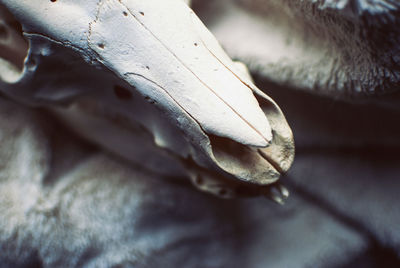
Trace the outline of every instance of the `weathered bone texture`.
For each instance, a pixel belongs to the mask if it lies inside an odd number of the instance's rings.
[[[279,185],[271,188],[266,186],[276,184],[281,174],[288,170],[293,160],[294,148],[292,133],[280,109],[275,102],[254,86],[249,75],[242,71],[224,52],[215,39],[186,4],[179,0],[119,1],[115,0],[66,2],[60,1],[41,2],[5,0],[1,1],[22,25],[24,35],[29,43],[28,55],[24,63],[24,68],[18,79],[3,79],[0,86],[4,93],[13,99],[32,106],[46,107],[58,115],[84,137],[129,160],[168,176],[189,176],[198,188],[225,197],[236,196],[239,192],[245,195],[264,194],[280,202],[281,197],[277,196],[276,191],[287,198],[287,191]]]
[[[193,2],[199,11],[200,17],[206,20],[208,26],[231,56],[242,60],[253,70],[277,84],[283,84],[299,89],[310,91],[316,94],[328,95],[335,98],[355,98],[385,95],[400,90],[400,2],[389,0],[368,1],[364,0],[307,0],[303,1],[293,0],[246,0],[200,1]]]

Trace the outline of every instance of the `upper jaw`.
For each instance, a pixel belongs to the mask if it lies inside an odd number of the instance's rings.
[[[153,1],[110,1],[100,5],[97,11],[96,19],[90,24],[90,33],[88,39],[89,47],[99,55],[103,64],[140,90],[146,96],[160,104],[162,108],[178,114],[184,113],[198,123],[206,133],[231,139],[249,146],[266,147],[272,139],[271,129],[268,120],[264,115],[251,92],[230,69],[231,61],[227,62],[228,66],[224,65],[221,58],[228,58],[221,50],[214,54],[211,50],[216,45],[207,40],[210,34],[189,8],[180,1]],[[116,34],[115,28],[120,29]]]
[[[250,78],[242,74],[221,48],[215,39],[187,6],[181,0],[159,1],[154,0],[140,1],[128,1],[106,0],[102,1],[48,2],[34,3],[28,0],[14,1],[2,1],[21,23],[31,46],[21,79],[12,84],[3,84],[7,95],[26,103],[53,106],[55,101],[67,96],[73,102],[88,96],[93,101],[109,105],[107,112],[128,117],[129,122],[145,125],[153,134],[163,136],[165,141],[172,140],[182,133],[185,141],[179,144],[190,144],[190,149],[182,150],[186,145],[164,142],[161,147],[172,151],[184,160],[190,155],[198,166],[210,168],[243,182],[255,185],[267,185],[276,182],[280,174],[288,169],[293,160],[294,150],[292,133],[278,106],[253,85]],[[137,107],[125,105],[123,110],[110,100],[106,87],[91,91],[83,86],[82,77],[86,75],[88,79],[96,79],[91,70],[81,67],[82,63],[73,58],[68,58],[71,53],[66,51],[72,51],[91,65],[104,71],[112,74],[110,80],[124,82],[127,90],[139,94],[155,106],[180,132],[160,133],[148,126],[150,123],[134,113],[144,113],[154,108],[138,111]],[[42,74],[49,71],[51,64],[41,68],[40,63],[58,57],[68,61],[62,72],[69,77],[68,86],[62,85],[58,75]],[[39,84],[40,90],[32,93],[34,78]],[[51,91],[46,87],[52,84],[60,87]],[[42,78],[50,79],[44,89]],[[99,144],[106,144],[108,140],[98,139]],[[88,128],[89,135],[99,135]],[[84,70],[83,74],[76,71],[73,67]],[[75,73],[79,79],[67,74]],[[27,66],[33,62],[39,66]]]
[[[208,38],[209,32],[182,1],[115,1],[89,1],[84,5],[45,2],[38,4],[31,1],[5,1],[4,3],[14,12],[21,21],[25,21],[24,31],[30,33],[38,33],[81,52],[86,59],[97,61],[136,88],[145,96],[159,103],[163,109],[180,114],[184,111],[187,116],[191,116],[207,133],[232,139],[251,146],[266,147],[272,139],[271,131],[268,120],[263,114],[250,90],[232,73],[231,68],[222,64],[220,58],[229,58],[220,50],[216,56],[208,50],[215,45],[202,38],[202,34]]]

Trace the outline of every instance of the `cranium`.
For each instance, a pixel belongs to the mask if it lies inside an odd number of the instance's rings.
[[[280,174],[288,170],[293,160],[294,150],[292,134],[279,107],[253,84],[250,77],[240,64],[234,63],[224,52],[215,39],[186,4],[180,0],[123,0],[59,1],[1,0],[6,9],[21,23],[24,38],[28,41],[29,48],[22,67],[21,61],[24,55],[25,40],[17,35],[18,29],[8,22],[8,30],[12,34],[13,44],[19,44],[15,52],[10,48],[11,57],[3,55],[0,88],[9,97],[31,106],[44,107],[59,116],[81,135],[111,151],[131,161],[155,170],[167,176],[189,176],[198,188],[225,197],[243,195],[264,194],[280,202],[282,195],[287,197],[287,191],[277,184]]]

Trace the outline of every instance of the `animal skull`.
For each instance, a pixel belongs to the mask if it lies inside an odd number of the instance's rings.
[[[155,170],[167,176],[189,176],[198,188],[224,197],[260,194],[266,195],[279,202],[288,195],[287,191],[277,183],[280,174],[286,172],[293,161],[294,147],[291,131],[279,107],[253,84],[250,77],[240,64],[234,63],[225,53],[216,40],[187,5],[181,0],[80,0],[62,1],[0,0],[22,25],[23,37],[29,41],[29,50],[21,70],[19,64],[26,41],[17,35],[18,29],[7,24],[13,36],[13,44],[20,44],[14,51],[10,49],[12,57],[3,57],[0,63],[0,89],[9,97],[31,106],[45,107],[67,122],[77,133],[113,152],[133,162]]]

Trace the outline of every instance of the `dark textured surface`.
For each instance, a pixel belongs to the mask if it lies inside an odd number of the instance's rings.
[[[288,0],[284,1],[268,0],[224,0],[217,3],[210,1],[194,1],[194,8],[226,49],[230,55],[243,61],[254,71],[258,70],[270,80],[280,84],[287,84],[296,89],[311,91],[315,94],[326,95],[335,98],[365,98],[379,96],[399,91],[400,87],[400,15],[400,5],[398,1],[383,0],[369,1],[310,1]]]
[[[1,152],[15,151],[15,157],[1,158],[2,168],[1,189],[11,193],[12,198],[2,195],[0,202],[2,210],[0,243],[2,250],[0,263],[5,267],[24,266],[28,263],[39,267],[70,266],[103,266],[122,265],[126,267],[360,267],[396,267],[400,262],[398,255],[398,194],[398,170],[395,145],[386,151],[360,146],[352,147],[353,139],[340,138],[342,149],[329,147],[332,139],[316,138],[329,134],[310,128],[294,129],[295,135],[303,132],[294,166],[284,181],[289,186],[291,196],[286,206],[278,206],[263,198],[232,200],[223,200],[198,192],[187,183],[157,176],[114,157],[97,151],[78,140],[67,130],[52,122],[51,118],[40,113],[32,117],[32,111],[2,101],[3,146],[14,144],[33,150],[30,158],[24,151],[7,149]],[[286,107],[286,102],[291,103],[291,98],[285,99],[282,89],[273,97],[287,109],[289,122],[303,117],[315,120],[309,113],[335,120],[335,110],[341,111],[348,103],[337,102],[325,112],[326,105],[316,105],[319,99],[307,94],[294,98],[299,106]],[[29,175],[5,176],[15,161],[24,166],[38,157],[51,157],[37,173],[42,179],[32,179]],[[387,130],[381,129],[383,137],[388,138],[396,128],[387,126]],[[9,137],[6,133],[18,133],[23,130],[30,135]],[[337,125],[337,129],[346,128],[348,135],[352,133],[348,126]],[[27,192],[36,193],[29,196],[30,202],[26,203]],[[43,126],[42,115],[48,122]],[[16,252],[24,252],[17,259]],[[30,148],[35,144],[40,144],[38,148]],[[380,115],[387,114],[384,108]],[[360,120],[357,130],[363,125]],[[21,207],[16,204],[29,204]],[[3,131],[11,128],[11,132]]]
[[[5,267],[24,266],[28,263],[45,267],[63,266],[74,267],[109,267],[115,265],[130,267],[261,267],[268,264],[276,267],[320,266],[324,263],[341,264],[351,260],[351,256],[360,254],[367,246],[364,235],[348,228],[324,210],[295,193],[286,206],[278,206],[265,199],[222,200],[196,191],[189,183],[159,177],[153,173],[128,164],[112,156],[98,152],[79,141],[66,130],[56,124],[54,130],[48,116],[45,125],[41,119],[43,115],[2,100],[0,122],[2,131],[1,182],[0,209],[2,213],[0,220],[0,262]],[[38,169],[33,173],[15,170],[15,165],[19,165],[31,171]],[[10,136],[11,132],[22,134]],[[59,133],[59,137],[54,137],[54,133]]]
[[[343,267],[398,267],[400,263],[399,229],[400,217],[400,211],[396,204],[400,201],[398,193],[400,186],[399,152],[400,111],[395,107],[389,107],[378,99],[362,102],[341,101],[317,96],[308,93],[296,92],[289,88],[277,86],[266,81],[259,77],[257,83],[267,88],[266,92],[281,105],[294,132],[297,147],[296,160],[285,181],[293,187],[293,191],[333,215],[349,228],[363,234],[369,242],[369,248],[363,253],[356,257]]]

